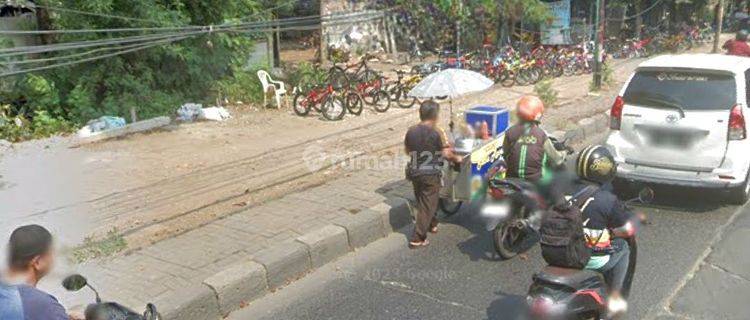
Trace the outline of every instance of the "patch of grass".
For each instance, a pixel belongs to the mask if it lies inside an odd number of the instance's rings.
[[[108,232],[105,238],[96,240],[91,237],[87,237],[81,245],[73,249],[72,254],[73,262],[80,263],[93,259],[111,256],[124,250],[127,246],[125,239],[118,233],[116,229],[113,229]]]

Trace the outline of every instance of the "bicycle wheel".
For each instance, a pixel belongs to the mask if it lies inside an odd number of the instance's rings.
[[[400,96],[401,95],[402,99],[398,100],[396,100],[399,107],[404,108],[410,108],[415,105],[417,101],[417,97],[410,97],[406,95],[408,94],[404,88],[400,90],[401,92]]]
[[[305,93],[300,92],[296,94],[293,100],[293,108],[295,113],[300,116],[305,116],[309,114],[310,108],[309,102]]]
[[[333,66],[329,71],[328,79],[328,83],[332,85],[336,89],[348,88],[350,84],[350,81],[344,69],[340,68],[341,67]]]
[[[390,107],[391,101],[390,96],[383,90],[372,90],[369,94],[372,98],[372,105],[375,110],[382,113],[387,111]]]
[[[502,75],[500,82],[503,87],[511,87],[515,85],[517,80],[517,76],[516,73],[505,70]]]
[[[323,104],[321,111],[323,115],[327,120],[334,121],[341,120],[346,112],[346,105],[343,97],[330,95],[327,98]]]
[[[401,99],[402,93],[402,89],[401,89],[399,84],[397,83],[393,83],[389,85],[387,85],[385,90],[389,93],[390,96],[392,101],[398,101]]]
[[[364,103],[362,97],[358,93],[354,92],[350,92],[346,94],[344,101],[345,100],[346,107],[349,112],[354,115],[360,115],[362,112]]]

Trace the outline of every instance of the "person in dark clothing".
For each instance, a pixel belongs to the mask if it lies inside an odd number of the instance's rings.
[[[612,191],[611,183],[615,176],[617,166],[611,154],[604,146],[591,146],[581,151],[579,155],[576,166],[578,175],[582,183],[575,192],[579,192],[588,186],[593,186],[597,188],[591,197],[583,200],[581,208],[584,221],[584,234],[586,238],[586,244],[591,250],[591,256],[585,268],[603,273],[611,290],[609,305],[610,313],[621,313],[627,311],[627,303],[620,293],[624,285],[629,264],[629,247],[624,238],[632,237],[635,233],[636,218],[618,198]]]
[[[507,173],[508,177],[525,179],[531,182],[544,184],[550,182],[551,176],[550,167],[558,167],[564,163],[567,155],[561,146],[556,146],[543,129],[539,126],[544,110],[543,102],[537,97],[531,96],[525,96],[520,99],[517,106],[518,123],[507,130],[503,144],[504,156],[508,168]]]
[[[460,164],[462,158],[454,154],[451,149],[445,132],[437,126],[439,115],[439,105],[433,101],[425,101],[420,107],[419,113],[421,122],[409,128],[406,134],[404,143],[406,152],[410,157],[410,161],[407,167],[406,177],[412,182],[417,203],[417,213],[414,233],[409,244],[411,248],[423,247],[429,244],[427,237],[428,232],[436,233],[438,222],[435,215],[438,209],[439,193],[441,186],[441,171],[445,160]]]
[[[744,30],[741,30],[737,32],[735,39],[728,40],[722,47],[725,51],[726,49],[728,55],[733,55],[737,56],[750,57],[750,45],[747,44],[748,36],[748,32]]]
[[[63,307],[56,298],[36,288],[39,281],[51,271],[54,265],[53,239],[51,234],[43,227],[36,225],[21,226],[12,232],[8,245],[8,257],[9,267],[8,276],[9,282],[15,284],[19,294],[25,320],[66,320],[70,319]]]

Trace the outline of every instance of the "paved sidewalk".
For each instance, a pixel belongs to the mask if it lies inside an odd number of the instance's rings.
[[[75,267],[77,271],[87,276],[104,298],[114,299],[123,304],[137,308],[185,288],[201,283],[207,278],[241,261],[248,261],[257,252],[330,224],[337,218],[355,216],[358,212],[382,203],[392,206],[404,204],[411,193],[411,187],[401,178],[402,168],[383,169],[359,171],[327,184],[283,197],[216,221],[124,256],[119,256],[102,261],[94,261]],[[52,292],[68,307],[78,306],[93,300],[86,292],[67,293],[58,288],[59,292]],[[53,282],[44,287],[55,289]]]
[[[750,251],[747,246],[750,242],[750,207],[743,207],[735,220],[720,232],[718,241],[712,245],[709,255],[700,263],[696,272],[690,276],[686,283],[667,302],[667,309],[655,319],[730,319],[745,320],[750,318]]]

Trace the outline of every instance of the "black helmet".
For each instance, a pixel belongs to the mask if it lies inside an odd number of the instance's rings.
[[[743,41],[747,41],[748,37],[748,31],[742,29],[738,31],[736,35],[736,40]]]
[[[611,182],[614,178],[617,170],[617,165],[612,155],[608,149],[599,145],[594,145],[588,147],[581,151],[577,159],[576,168],[578,176],[583,179],[594,182],[603,183]]]

